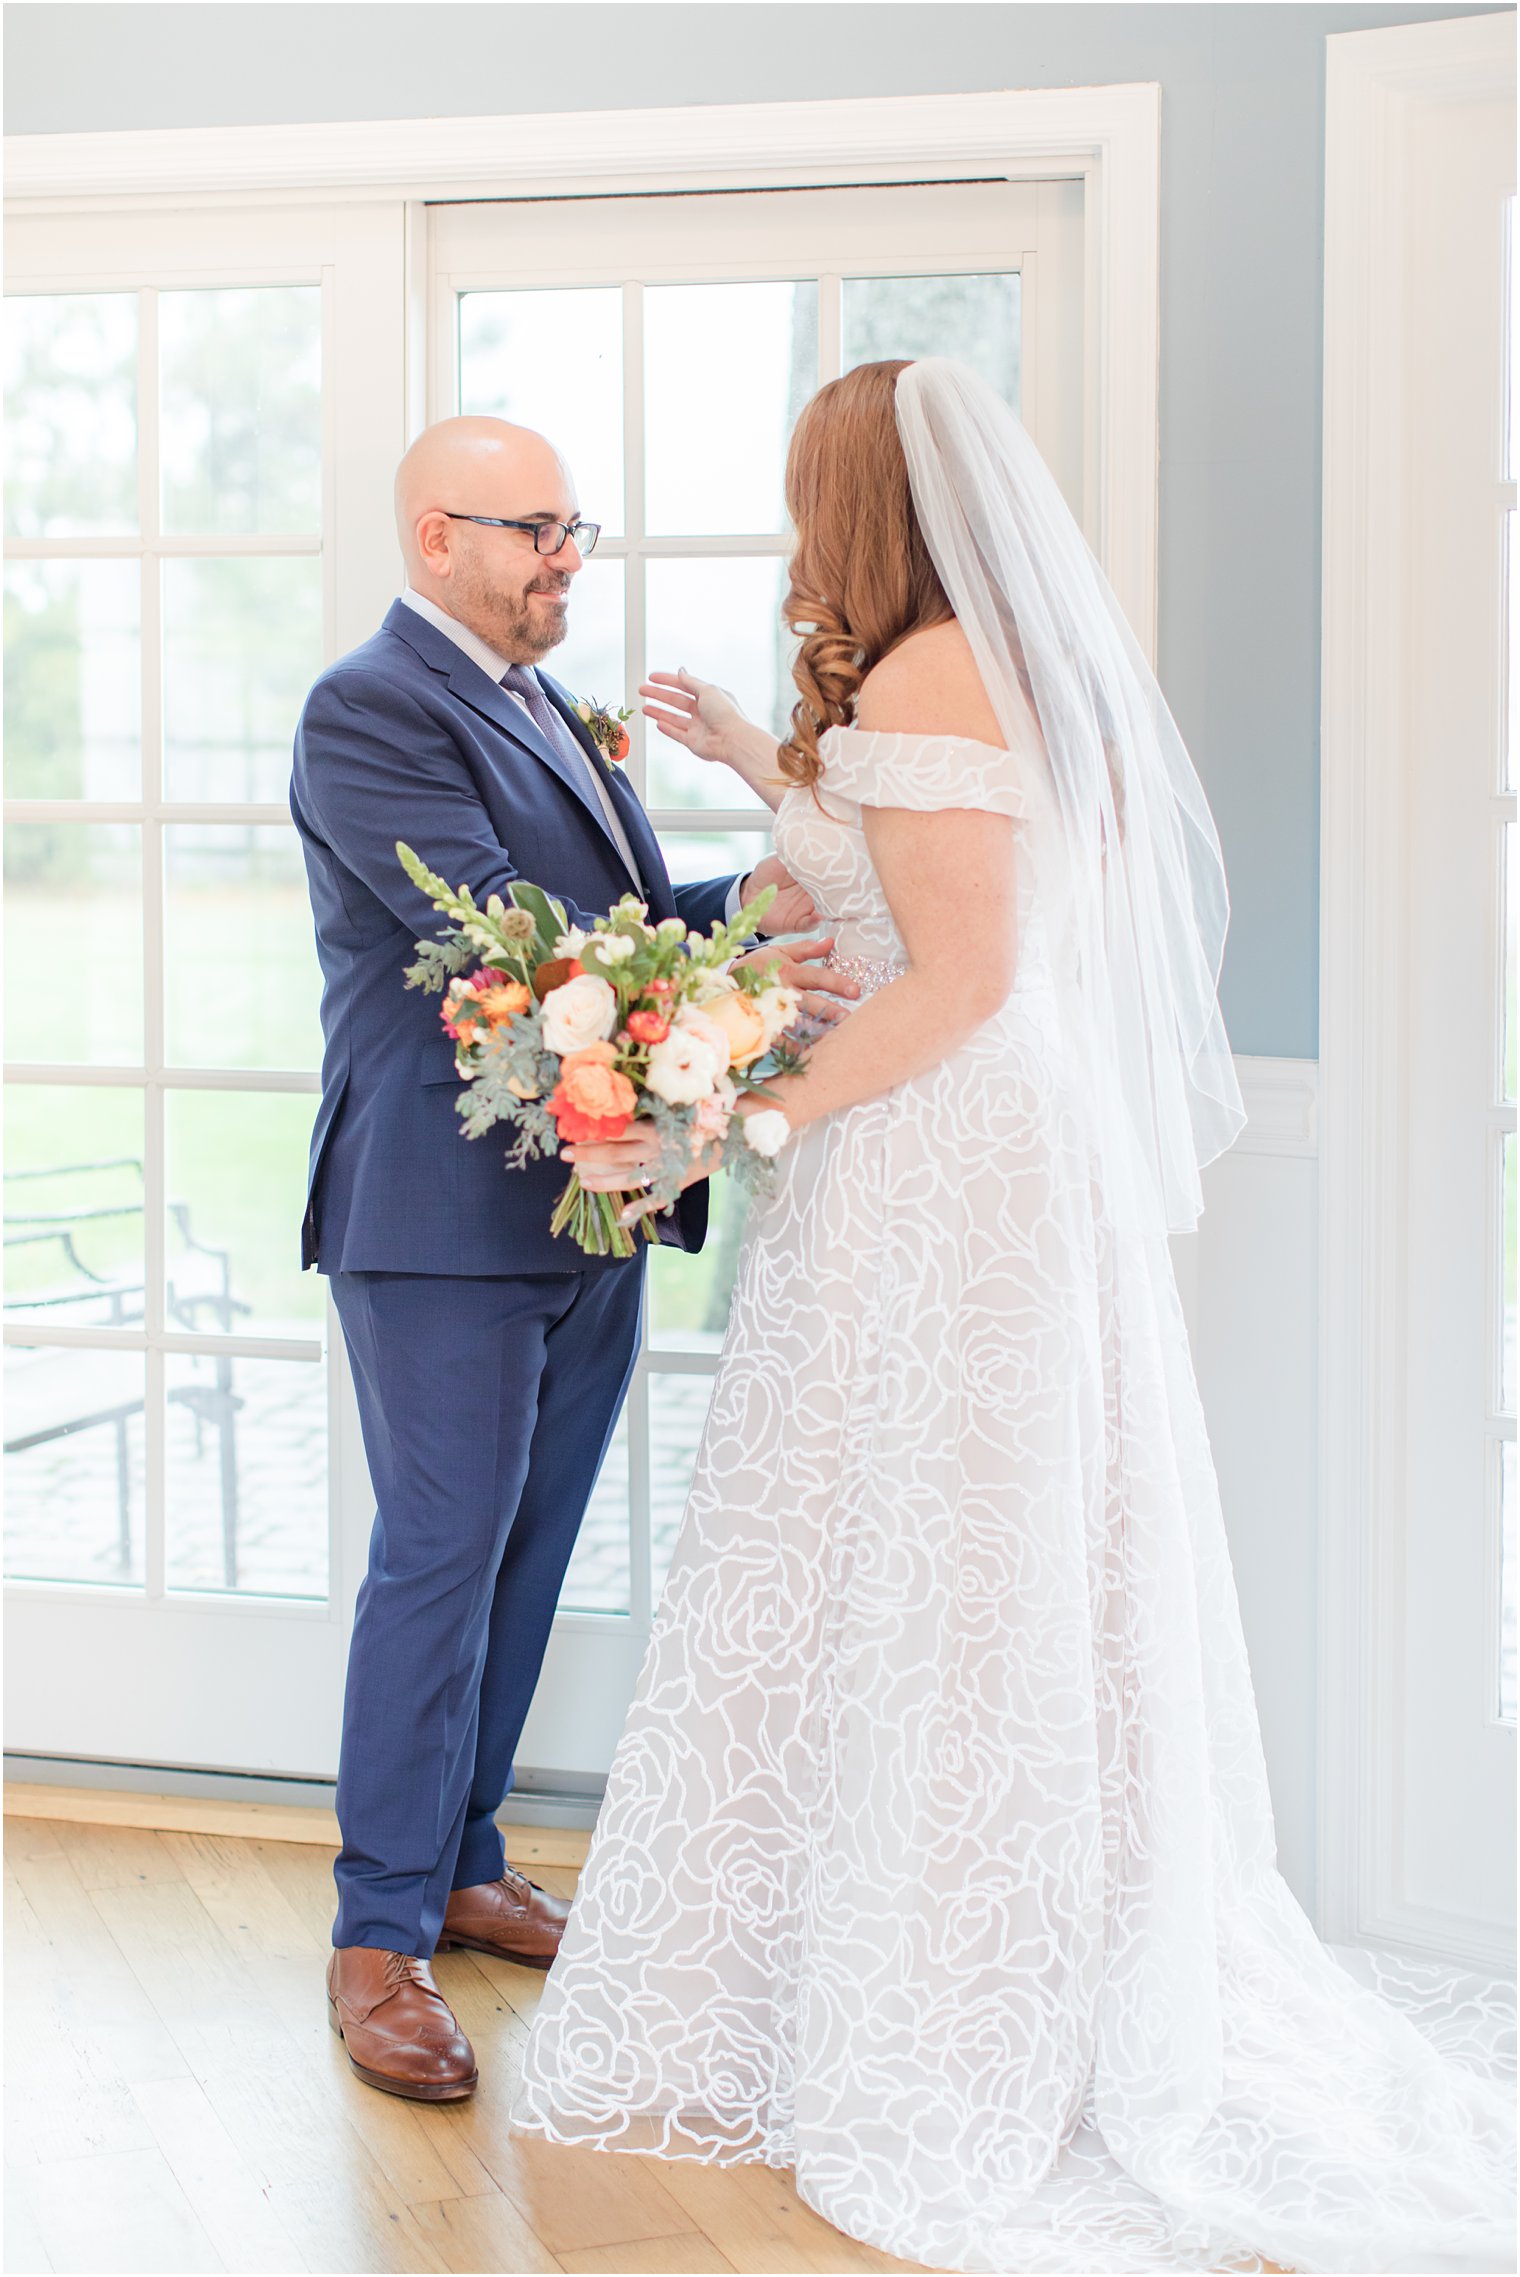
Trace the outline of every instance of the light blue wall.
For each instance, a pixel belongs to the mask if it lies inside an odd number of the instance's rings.
[[[361,0],[349,5],[49,5],[6,8],[6,131],[22,133],[495,113],[1157,80],[1163,88],[1160,678],[1213,801],[1228,860],[1235,909],[1222,994],[1237,1051],[1311,1057],[1317,1052],[1317,781],[1324,42],[1327,34],[1447,16],[1504,11],[1456,6],[1268,5],[919,5],[913,0],[861,5],[500,5]]]

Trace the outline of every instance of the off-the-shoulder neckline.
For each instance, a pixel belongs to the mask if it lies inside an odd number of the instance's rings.
[[[842,723],[835,723],[828,727],[819,739],[820,749],[830,736],[841,735],[853,736],[869,741],[889,740],[916,743],[948,743],[988,752],[1005,759],[1014,756],[1006,746],[999,746],[953,731],[866,730]]]

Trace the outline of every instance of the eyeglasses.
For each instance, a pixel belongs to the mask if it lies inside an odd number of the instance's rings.
[[[572,537],[580,553],[587,555],[593,552],[601,532],[601,524],[582,520],[569,524],[559,521],[532,521],[454,513],[450,510],[444,510],[448,518],[464,520],[486,526],[514,528],[533,534],[535,551],[542,555],[556,554]]]

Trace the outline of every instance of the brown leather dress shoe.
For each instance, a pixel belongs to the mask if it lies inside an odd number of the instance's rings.
[[[451,1892],[437,1949],[441,1951],[460,1946],[546,1971],[556,1958],[570,1903],[542,1889],[508,1864],[500,1879]]]
[[[403,2097],[431,2102],[467,2098],[479,2081],[474,2051],[437,1986],[427,1959],[358,1946],[335,1949],[327,1969],[329,2021],[344,2042],[353,2072],[368,2085]]]

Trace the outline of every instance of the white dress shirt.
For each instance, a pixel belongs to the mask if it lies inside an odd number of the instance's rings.
[[[500,684],[512,661],[500,656],[470,628],[406,584],[400,597],[403,602],[449,638],[494,681]],[[647,892],[630,843],[602,774],[568,726],[565,734],[583,763],[608,825],[631,876],[639,883],[641,892]],[[725,921],[731,921],[741,905],[744,876],[738,877],[730,887],[725,906]],[[531,721],[526,704],[511,688],[504,690]]]

